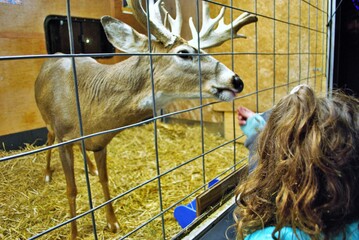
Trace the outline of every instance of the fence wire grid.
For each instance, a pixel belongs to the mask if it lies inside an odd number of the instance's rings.
[[[306,83],[314,87],[319,92],[327,92],[330,88],[330,75],[333,40],[332,27],[336,9],[331,1],[319,0],[312,1],[298,0],[245,1],[236,4],[234,0],[208,1],[211,9],[227,8],[226,19],[233,20],[235,15],[244,12],[252,13],[258,17],[258,22],[243,28],[248,28],[246,40],[232,38],[224,48],[217,48],[206,53],[197,52],[197,56],[210,55],[225,63],[231,69],[242,76],[245,86],[245,90],[225,106],[227,117],[215,126],[223,125],[232,130],[218,146],[207,148],[205,128],[207,117],[213,113],[212,109],[224,104],[214,99],[207,100],[201,97],[194,105],[180,109],[156,109],[156,104],[153,104],[153,117],[133,124],[88,135],[84,135],[78,91],[76,91],[77,108],[80,137],[48,146],[44,146],[7,153],[0,158],[3,171],[13,171],[16,167],[15,163],[10,170],[9,163],[17,160],[21,162],[23,158],[29,156],[36,160],[38,154],[45,154],[46,150],[53,149],[80,141],[83,149],[85,149],[85,140],[97,136],[145,126],[149,124],[153,124],[153,140],[156,174],[142,182],[116,193],[110,190],[113,196],[110,201],[103,202],[103,195],[93,195],[93,188],[87,167],[87,159],[83,157],[82,169],[85,173],[88,206],[78,206],[77,216],[71,219],[67,216],[66,221],[54,220],[52,225],[44,227],[41,231],[31,230],[31,226],[16,226],[17,231],[0,233],[0,238],[60,239],[70,232],[70,222],[84,218],[92,218],[86,226],[80,228],[79,235],[85,239],[140,239],[169,239],[181,230],[179,226],[168,227],[168,222],[176,223],[173,218],[173,209],[179,205],[186,205],[205,189],[209,181],[215,178],[221,179],[246,163],[247,157],[243,157],[239,146],[244,138],[236,122],[236,108],[240,105],[249,106],[253,111],[262,112],[270,108],[296,85]],[[169,168],[161,167],[158,149],[159,142],[164,140],[159,138],[159,124],[166,122],[171,125],[170,119],[175,119],[184,114],[193,114],[197,116],[195,125],[200,128],[200,154],[189,157],[178,164]],[[103,207],[111,202],[116,204],[115,208],[125,208],[130,206],[121,206],[121,200],[148,185],[156,185],[150,191],[155,191],[157,196],[156,210],[147,216],[145,220],[139,220],[137,215],[122,216],[115,211],[120,223],[132,221],[134,226],[125,231],[121,230],[117,233],[107,233],[104,214],[96,217],[95,212],[104,211]],[[152,56],[171,55],[154,53],[137,54],[119,53],[75,54],[71,20],[72,15],[71,0],[63,0],[66,5],[71,53],[62,55],[41,54],[7,55],[0,56],[0,63],[10,61],[56,58],[64,57],[71,58],[75,83],[77,79],[75,57],[103,57],[150,56],[150,70],[153,72]],[[187,171],[185,167],[196,161],[200,161],[202,170],[200,172],[201,184],[194,187],[185,196],[175,200],[168,205],[163,202],[164,195],[163,184],[164,179],[178,171]],[[214,176],[206,170],[207,156],[226,147],[231,149],[231,163]],[[3,209],[2,214],[2,224],[11,225],[15,220]],[[66,214],[68,210],[65,189],[62,189],[64,202],[61,207]],[[200,21],[200,0],[196,0],[196,22]],[[156,101],[155,96],[156,87],[151,74],[153,103]],[[201,60],[198,56],[199,86],[201,86]],[[142,208],[143,214],[148,211],[143,203]],[[109,175],[111,185],[117,185],[111,181],[113,173]],[[171,190],[176,195],[176,183]],[[118,164],[129,164],[118,159]],[[52,181],[63,181],[60,176]],[[86,151],[82,149],[82,156],[86,156]],[[50,219],[53,212],[49,210],[48,214]],[[42,189],[34,190],[41,193]],[[62,174],[62,169],[56,169]]]

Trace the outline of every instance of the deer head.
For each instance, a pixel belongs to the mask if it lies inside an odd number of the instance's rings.
[[[188,41],[180,37],[182,25],[182,17],[180,4],[179,0],[176,0],[176,18],[173,18],[165,9],[162,0],[155,1],[149,0],[147,10],[145,12],[140,0],[135,1],[130,1],[135,16],[139,23],[146,27],[149,23],[149,29],[153,37],[150,43],[148,37],[138,32],[126,24],[109,16],[104,16],[101,20],[109,41],[117,48],[123,52],[132,53],[149,53],[150,44],[154,64],[154,70],[153,74],[156,87],[158,100],[168,102],[168,100],[178,98],[195,98],[200,96],[199,85],[199,67],[198,58],[200,58],[200,66],[203,97],[216,97],[221,100],[228,101],[232,100],[243,88],[243,83],[240,77],[214,58],[205,53],[203,49],[219,45],[231,38],[231,34],[232,28],[234,33],[233,38],[245,37],[242,35],[238,35],[237,31],[244,26],[258,20],[255,16],[245,12],[230,24],[226,25],[223,20],[225,9],[224,7],[215,19],[210,19],[208,3],[203,0],[203,18],[202,29],[198,34],[191,18],[190,23],[193,39]],[[144,98],[144,103],[151,105],[150,96]],[[168,22],[170,26],[170,29],[166,27]],[[161,55],[157,53],[166,54]]]

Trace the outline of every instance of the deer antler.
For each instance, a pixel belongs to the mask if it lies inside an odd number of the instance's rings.
[[[157,0],[159,1],[154,2],[154,0],[148,0],[148,12],[150,17],[149,21],[151,33],[153,35],[161,42],[166,46],[173,44],[176,38],[176,36],[180,36],[181,29],[182,25],[182,17],[179,2],[180,1],[176,0],[176,19],[174,19],[170,16],[165,8],[164,8],[162,0]],[[130,3],[132,7],[134,15],[137,20],[142,26],[147,27],[147,12],[143,8],[140,0],[131,0]],[[169,24],[170,22],[172,32],[166,28],[165,24],[162,21],[160,9],[160,5],[162,10],[165,14],[165,23],[168,17]]]
[[[231,38],[232,33],[230,32],[233,26],[233,38],[247,38],[243,35],[237,33],[242,27],[253,22],[257,22],[257,17],[253,15],[246,12],[237,17],[232,23],[227,25],[224,23],[224,19],[225,7],[222,8],[219,14],[216,18],[212,19],[209,13],[209,7],[208,2],[202,0],[202,7],[203,14],[202,23],[202,27],[199,33],[199,35],[194,25],[192,17],[189,19],[189,23],[193,39],[188,42],[192,47],[198,48],[198,34],[200,38],[200,48],[204,49],[220,45]],[[214,27],[218,24],[217,28],[215,30]]]
[[[162,11],[163,11],[165,15],[165,18],[164,22],[166,23],[167,21],[167,19],[171,26],[171,30],[172,34],[177,35],[175,36],[180,36],[181,32],[182,24],[183,20],[182,18],[181,7],[179,1],[180,0],[175,0],[176,4],[176,17],[175,19],[171,17],[166,9],[165,9],[163,4],[161,4]]]

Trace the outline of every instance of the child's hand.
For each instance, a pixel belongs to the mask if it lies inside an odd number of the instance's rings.
[[[255,113],[250,110],[246,108],[241,106],[241,107],[238,108],[237,113],[237,118],[240,126],[244,126],[246,123],[247,119],[255,114]]]

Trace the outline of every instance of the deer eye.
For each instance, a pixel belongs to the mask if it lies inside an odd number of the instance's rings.
[[[188,50],[182,50],[178,51],[178,56],[183,59],[188,59],[192,60],[193,58],[191,54],[190,54]]]

